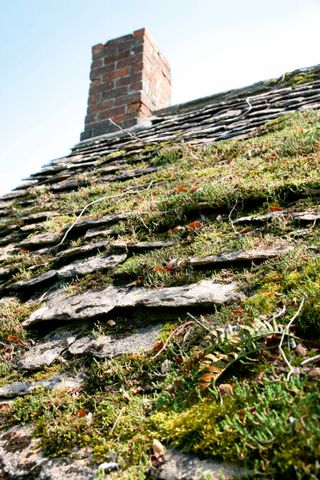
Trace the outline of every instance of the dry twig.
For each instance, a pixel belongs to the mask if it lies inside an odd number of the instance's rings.
[[[174,330],[168,337],[161,349],[153,356],[151,360],[153,360],[157,358],[167,347],[171,339],[174,335],[178,333],[185,328],[193,323],[192,320],[181,325]]]
[[[289,371],[287,376],[287,380],[288,382],[290,378],[293,373],[295,373],[295,370],[287,358],[284,351],[282,347],[284,340],[285,336],[289,333],[289,330],[293,323],[300,313],[304,304],[305,300],[305,296],[303,296],[300,304],[298,309],[294,315],[290,320],[287,325],[285,329],[283,330],[280,342],[279,347],[278,347],[282,357],[284,360],[289,369]]]
[[[125,409],[125,407],[122,407],[122,408],[119,413],[116,419],[110,432],[110,434],[112,434],[116,427]]]
[[[136,135],[129,131],[129,130],[122,127],[111,119],[112,118],[108,118],[109,122],[115,126],[121,131],[125,133],[136,140],[140,143],[143,141]]]
[[[310,363],[317,362],[319,359],[320,361],[320,354],[315,356],[314,356],[306,359],[301,362],[302,367],[303,366]]]

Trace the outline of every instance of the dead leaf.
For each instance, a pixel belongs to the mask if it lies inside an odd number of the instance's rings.
[[[153,453],[157,460],[162,460],[165,454],[165,449],[161,442],[155,439],[153,441]]]
[[[170,260],[167,264],[166,264],[164,268],[165,270],[170,272],[175,270],[176,269],[175,267],[177,260],[175,259]]]
[[[164,346],[164,342],[160,341],[158,341],[154,343],[152,347],[152,352],[156,352],[160,351],[163,347]]]
[[[166,271],[166,269],[165,268],[160,266],[161,265],[157,265],[152,269],[156,272],[161,273],[165,273]]]
[[[282,211],[283,211],[283,208],[277,205],[270,205],[269,207],[269,211],[273,212]]]
[[[7,341],[15,343],[22,346],[25,346],[27,343],[19,337],[15,335],[8,335],[7,337]]]
[[[85,416],[85,420],[88,426],[91,426],[93,422],[93,416],[92,412],[90,412]]]
[[[233,388],[231,384],[229,383],[221,383],[221,385],[219,385],[219,391],[221,395],[233,395]]]
[[[138,394],[142,392],[142,390],[141,386],[136,386],[138,387],[134,387],[132,390],[132,393],[136,395],[137,394]]]
[[[131,400],[131,399],[130,395],[126,392],[124,390],[123,394],[123,398],[125,401],[129,403]]]
[[[111,319],[106,322],[109,327],[113,327],[116,326],[116,322],[113,320]]]
[[[315,367],[317,368],[314,368],[308,372],[308,377],[312,379],[320,379],[320,367]]]
[[[221,369],[215,365],[211,364],[212,365],[206,365],[205,370],[204,372],[196,383],[196,384],[200,389],[204,389],[208,388],[213,380],[221,373]]]
[[[200,221],[196,220],[192,222],[187,225],[187,229],[191,231],[194,230],[196,230],[202,227],[202,223]]]
[[[169,370],[171,365],[171,361],[167,359],[166,360],[165,359],[161,365],[161,372],[162,374],[166,374]]]
[[[245,227],[240,230],[239,231],[240,235],[241,234],[247,233],[253,230],[252,227],[248,226],[246,227]]]
[[[85,417],[87,413],[85,409],[84,408],[80,408],[78,412],[78,416],[81,417]]]
[[[186,187],[184,184],[179,185],[176,189],[176,192],[179,193],[185,191]]]
[[[267,297],[271,298],[275,296],[277,294],[274,292],[269,292],[267,295]]]
[[[308,351],[302,344],[298,344],[295,349],[296,353],[301,356],[304,357],[306,356]]]
[[[185,230],[185,227],[184,227],[180,225],[173,227],[170,231],[170,233],[175,234],[176,234],[180,232]]]

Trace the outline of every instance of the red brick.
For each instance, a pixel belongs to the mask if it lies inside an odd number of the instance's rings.
[[[88,110],[85,123],[89,136],[93,134],[96,128],[97,135],[110,128],[109,117],[117,123],[122,123],[127,126],[135,124],[138,120],[150,115],[150,110],[155,110],[168,105],[170,94],[170,71],[167,63],[159,53],[148,31],[143,28],[123,37],[111,40],[104,45],[100,43],[92,48],[93,57],[90,76],[91,82],[89,91]]]
[[[118,116],[117,116],[111,119],[114,121],[114,122],[120,124],[128,119],[129,118],[125,115],[120,115]]]
[[[146,65],[142,62],[136,62],[131,68],[131,72],[133,73],[142,72],[145,66]]]
[[[94,45],[92,48],[92,56],[94,59],[99,58],[103,56],[104,48],[105,48],[103,44],[101,42],[100,44]]]
[[[115,80],[115,86],[118,87],[125,86],[129,86],[131,82],[131,78],[128,74],[128,76],[122,77],[118,79]]]
[[[89,106],[89,113],[95,113],[110,109],[111,108],[113,107],[113,100],[109,100],[111,101],[96,104],[92,105]]]
[[[128,93],[134,93],[138,91],[142,90],[143,86],[143,84],[142,80],[134,82],[133,82],[129,84],[129,88]]]
[[[113,90],[106,90],[103,95],[105,99],[113,99],[116,103],[117,98],[122,96],[126,96],[128,92],[128,87],[126,86],[122,86],[122,87],[111,89]]]
[[[115,98],[114,103],[115,107],[117,105],[128,105],[131,103],[138,102],[142,99],[141,98],[140,92],[136,92],[131,94],[119,96],[120,97]]]
[[[139,36],[143,37],[145,33],[146,29],[144,28],[137,30],[133,32],[133,37],[141,37]]]

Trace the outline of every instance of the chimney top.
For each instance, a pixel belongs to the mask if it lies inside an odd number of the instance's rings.
[[[110,40],[104,44],[100,43],[92,47],[92,59],[87,114],[85,118],[85,128],[81,135],[81,140],[112,132],[138,124],[150,115],[156,110],[164,108],[170,105],[171,89],[171,77],[169,64],[159,51],[146,28],[142,28],[122,37]]]

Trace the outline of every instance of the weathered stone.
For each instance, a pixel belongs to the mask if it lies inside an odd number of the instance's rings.
[[[10,233],[15,231],[20,228],[19,227],[19,226],[15,224],[8,224],[3,226],[0,229],[0,236],[1,238],[6,236],[10,234]]]
[[[119,222],[119,221],[128,219],[132,214],[128,213],[121,213],[117,214],[112,214],[102,217],[94,219],[89,219],[78,222],[73,228],[73,230],[78,231],[85,231],[88,229],[94,227],[92,228],[100,227],[113,224]]]
[[[99,271],[107,270],[112,268],[126,260],[127,256],[124,254],[120,255],[99,256],[86,260],[79,260],[63,267],[57,270],[50,270],[30,280],[21,280],[9,286],[14,290],[26,295],[30,294],[30,292],[37,292],[37,289],[42,289],[46,286],[48,286],[60,279],[64,279],[72,278]]]
[[[81,187],[88,185],[89,181],[84,179],[68,179],[66,180],[58,182],[60,183],[55,183],[49,188],[54,191],[62,191],[75,190]]]
[[[34,312],[23,324],[26,327],[35,324],[39,322],[56,320],[60,321],[81,320],[97,317],[102,314],[105,314],[112,310],[116,305],[120,295],[124,295],[128,292],[126,288],[118,288],[110,286],[103,290],[98,292],[88,292],[70,297],[59,301],[55,300],[52,306],[50,305],[42,307]]]
[[[24,222],[25,224],[41,222],[48,220],[48,219],[53,217],[54,216],[59,214],[57,213],[55,214],[54,212],[50,211],[41,211],[39,212],[31,213],[20,218],[20,220]]]
[[[109,243],[105,241],[99,241],[101,242],[92,243],[80,246],[69,248],[58,253],[56,255],[53,261],[54,265],[58,265],[69,262],[70,259],[81,258],[87,256],[92,253],[105,250],[109,248]]]
[[[258,215],[253,215],[241,217],[233,221],[233,224],[263,224],[270,220],[274,218],[280,218],[284,217],[288,215],[287,211],[283,210],[284,211],[279,211],[267,213],[268,214]]]
[[[87,457],[81,458],[81,455],[75,458],[71,458],[64,456],[52,459],[47,457],[41,452],[40,445],[40,438],[34,438],[33,433],[33,427],[28,427],[14,426],[5,431],[0,434],[0,478],[9,480],[18,479],[57,480],[95,480],[97,467],[93,463],[90,451],[87,452]]]
[[[60,240],[61,238],[61,234],[58,234],[47,232],[43,233],[41,233],[25,239],[18,244],[18,248],[35,249],[40,248],[45,246],[57,244]]]
[[[70,346],[68,350],[72,355],[89,354],[97,358],[109,358],[125,354],[144,352],[150,350],[157,339],[162,325],[154,325],[148,327],[139,329],[134,333],[119,337],[107,335],[101,335],[97,337],[91,334],[85,336],[78,339]]]
[[[117,175],[111,176],[102,177],[101,180],[106,181],[104,180],[113,181],[124,181],[133,178],[141,177],[141,176],[149,174],[159,170],[159,167],[148,167],[144,168],[129,170],[124,171]]]
[[[103,238],[112,236],[114,233],[114,229],[105,229],[101,230],[100,228],[92,228],[94,229],[90,229],[85,233],[84,237],[85,239],[89,239],[97,237],[103,237]]]
[[[53,281],[58,280],[57,271],[55,270],[49,270],[39,276],[29,280],[22,280],[15,283],[10,287],[15,291],[21,290],[25,292],[34,291],[38,288],[42,288],[53,283]]]
[[[22,239],[22,235],[16,232],[11,232],[13,233],[9,234],[8,235],[1,238],[0,239],[0,245],[7,245],[12,243],[17,242]]]
[[[293,216],[294,220],[303,223],[318,223],[316,222],[320,221],[320,213],[312,211],[306,211],[304,212],[297,212],[293,214]]]
[[[169,449],[165,454],[163,463],[160,464],[153,477],[160,480],[200,480],[206,478],[218,480],[226,480],[240,478],[244,475],[250,473],[246,470],[227,463],[221,463],[217,461],[200,459],[196,455],[183,453],[173,449]]]
[[[194,267],[209,266],[219,266],[224,265],[244,263],[251,262],[259,262],[283,255],[293,250],[293,247],[289,246],[288,247],[270,248],[243,251],[239,251],[228,253],[209,256],[201,258],[190,258],[190,265]]]
[[[24,197],[28,192],[22,191],[12,191],[12,192],[5,194],[0,197],[0,201],[6,201],[18,198]]]
[[[16,382],[9,384],[0,387],[0,398],[14,398],[18,396],[23,396],[32,393],[36,389],[41,387],[50,390],[62,390],[66,391],[69,390],[73,390],[81,387],[84,378],[83,375],[79,374],[73,377],[62,374],[56,374],[47,379],[43,380],[22,382]]]
[[[111,255],[97,256],[91,259],[87,260],[79,260],[64,267],[60,268],[57,272],[58,278],[64,279],[71,278],[79,275],[83,275],[91,273],[98,271],[108,270],[125,261],[127,257],[124,253],[121,255]]]
[[[211,280],[204,280],[200,282],[186,286],[176,287],[170,287],[159,289],[154,289],[119,287],[110,286],[103,290],[98,292],[89,292],[67,298],[59,302],[57,300],[52,306],[48,305],[37,310],[22,324],[26,327],[39,322],[58,320],[73,320],[88,319],[104,315],[111,311],[116,307],[123,308],[130,308],[140,306],[155,308],[182,308],[199,306],[204,307],[220,304],[230,303],[238,301],[243,298],[243,294],[239,292],[235,283],[225,284],[218,284]]]
[[[320,213],[315,211],[293,212],[292,213],[286,210],[271,212],[261,215],[253,215],[249,216],[241,217],[233,221],[234,224],[263,224],[270,220],[274,218],[282,218],[286,217],[291,218],[296,221],[303,223],[307,223],[318,222],[320,219]]]
[[[10,266],[6,267],[0,268],[0,278],[1,280],[9,278],[13,273],[15,271],[15,267]]]
[[[109,174],[114,173],[127,168],[127,162],[123,161],[118,161],[120,162],[115,162],[111,164],[101,167],[99,169],[98,173]]]
[[[164,241],[142,242],[131,242],[127,243],[123,241],[115,241],[110,244],[110,249],[121,250],[126,250],[134,252],[142,252],[150,250],[154,250],[158,249],[165,248],[175,245],[175,241]]]
[[[61,327],[45,336],[40,342],[33,346],[18,359],[17,363],[17,367],[26,370],[35,370],[44,366],[48,366],[55,362],[60,356],[81,334],[82,336],[85,325],[79,325],[79,326],[72,328]]]
[[[127,307],[140,306],[156,308],[179,308],[201,306],[203,307],[218,304],[232,303],[241,299],[241,295],[239,292],[235,283],[225,284],[218,284],[211,280],[204,280],[190,285],[175,287],[168,287],[160,289],[150,289],[134,288],[128,292],[128,294],[119,299],[117,306],[126,308]]]
[[[41,223],[29,223],[31,224],[27,224],[21,227],[20,228],[21,231],[25,233],[30,234],[30,232],[37,231],[40,229],[41,229],[42,225]]]

